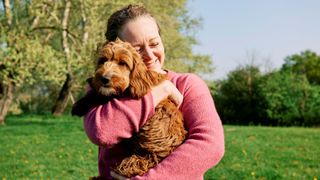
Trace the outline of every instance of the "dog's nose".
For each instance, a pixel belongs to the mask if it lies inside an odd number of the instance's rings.
[[[101,79],[102,84],[105,86],[107,86],[109,84],[110,80],[110,78],[108,77],[102,76]]]

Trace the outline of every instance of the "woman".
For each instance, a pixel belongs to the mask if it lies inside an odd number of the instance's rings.
[[[91,141],[99,146],[99,172],[100,176],[106,179],[112,179],[111,175],[116,175],[109,169],[123,158],[122,148],[116,144],[125,138],[130,138],[133,133],[138,132],[140,127],[153,115],[154,109],[162,99],[169,97],[179,104],[180,109],[184,115],[185,125],[188,131],[188,136],[185,142],[166,158],[157,165],[142,176],[137,176],[130,179],[179,179],[183,180],[190,179],[195,180],[202,179],[205,172],[220,161],[224,153],[224,138],[222,125],[214,105],[210,92],[203,80],[192,74],[181,74],[162,69],[165,58],[165,54],[163,44],[160,36],[159,27],[153,17],[144,7],[135,5],[130,5],[116,12],[109,18],[106,33],[106,39],[113,42],[117,37],[132,44],[135,49],[140,53],[148,69],[168,74],[169,80],[153,88],[152,91],[140,99],[133,99],[123,98],[115,99],[105,104],[93,108],[85,115],[84,124],[86,132]]]

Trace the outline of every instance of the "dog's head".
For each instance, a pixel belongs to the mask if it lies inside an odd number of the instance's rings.
[[[159,83],[159,79],[165,79],[162,75],[148,70],[138,52],[132,47],[130,43],[121,41],[122,40],[118,39],[113,42],[108,42],[103,45],[98,51],[97,65],[95,75],[92,79],[90,84],[96,91],[102,95],[107,96],[114,96],[121,95],[126,92],[128,92],[130,96],[137,98],[141,97],[147,93],[154,85]]]

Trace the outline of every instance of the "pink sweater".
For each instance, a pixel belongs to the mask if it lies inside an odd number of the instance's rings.
[[[204,173],[219,162],[223,156],[224,152],[224,136],[222,124],[215,108],[214,103],[207,86],[200,78],[192,74],[179,74],[168,70],[169,79],[173,82],[184,97],[183,102],[180,108],[184,115],[185,124],[188,131],[188,135],[187,140],[172,153],[160,163],[142,176],[138,176],[131,178],[136,180],[145,179],[151,180],[156,179],[185,180],[198,180],[203,179]],[[130,138],[134,132],[138,132],[140,127],[154,114],[154,108],[152,94],[149,93],[141,99],[133,99],[127,98],[115,99],[105,104],[94,108],[85,115],[84,122],[85,130],[90,140],[94,143],[99,146],[99,174],[107,179],[111,179],[110,174],[110,167],[121,160],[123,156],[121,148],[115,146],[124,138]],[[116,151],[110,151],[111,148],[116,148]]]

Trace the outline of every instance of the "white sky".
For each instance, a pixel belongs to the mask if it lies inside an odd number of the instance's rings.
[[[249,57],[254,57],[254,63],[260,65],[262,69],[279,68],[284,62],[284,58],[290,55],[299,53],[308,49],[320,55],[320,0],[267,0],[263,1],[253,0],[189,0],[189,12],[192,17],[203,17],[202,26],[197,33],[196,36],[200,42],[199,46],[194,47],[194,51],[212,56],[213,62],[217,70],[210,77],[214,79],[220,79],[225,77],[228,72],[235,69],[238,65],[242,65],[250,63]]]

